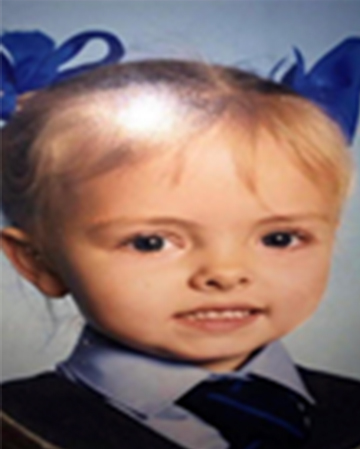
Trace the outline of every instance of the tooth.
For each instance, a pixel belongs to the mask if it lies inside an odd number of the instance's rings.
[[[207,311],[199,311],[187,314],[187,317],[191,320],[206,320],[227,319],[240,319],[250,315],[251,312],[248,310],[225,310],[221,311],[215,310],[211,310]]]
[[[243,319],[249,316],[253,312],[250,310],[235,309],[219,310],[214,309],[212,310],[204,310],[191,312],[183,316],[192,321],[218,320],[221,319],[225,320],[238,319]]]

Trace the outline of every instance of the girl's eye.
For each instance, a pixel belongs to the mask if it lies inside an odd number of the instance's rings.
[[[138,235],[131,239],[131,241],[128,241],[127,244],[132,246],[133,249],[140,252],[154,252],[163,250],[167,244],[167,239],[158,235],[149,235],[145,236]]]
[[[263,236],[262,241],[265,246],[279,248],[286,248],[296,246],[306,239],[297,232],[274,232]]]

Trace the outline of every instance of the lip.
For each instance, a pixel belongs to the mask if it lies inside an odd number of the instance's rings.
[[[179,323],[188,327],[208,332],[231,332],[248,326],[258,320],[258,318],[266,312],[264,308],[248,304],[232,305],[222,305],[206,306],[179,313],[175,315],[175,318]]]

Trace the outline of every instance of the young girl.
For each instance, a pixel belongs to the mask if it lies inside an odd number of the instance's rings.
[[[9,382],[3,386],[3,407],[7,422],[18,421],[28,435],[36,434],[52,444],[71,449],[297,449],[350,449],[359,444],[360,382],[296,367],[278,341],[314,313],[326,286],[335,235],[352,176],[344,129],[312,102],[284,86],[234,68],[189,61],[151,60],[102,67],[40,90],[25,99],[3,129],[3,209],[9,224],[2,231],[3,249],[18,271],[48,297],[60,297],[70,292],[88,322],[72,355],[54,370],[29,379]]]

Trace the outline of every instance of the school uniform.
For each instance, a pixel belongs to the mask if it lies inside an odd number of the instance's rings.
[[[70,358],[58,366],[57,370],[27,380],[7,382],[3,387],[3,411],[48,442],[67,449],[228,449],[229,444],[215,428],[177,405],[177,400],[195,385],[208,378],[214,379],[228,377],[243,380],[252,375],[260,376],[293,391],[313,407],[311,435],[303,449],[353,449],[360,444],[360,382],[296,367],[280,343],[276,342],[259,351],[237,372],[222,374],[212,374],[205,370],[182,363],[147,357],[103,337],[87,327]]]

